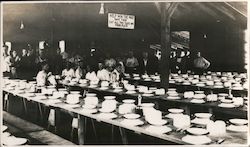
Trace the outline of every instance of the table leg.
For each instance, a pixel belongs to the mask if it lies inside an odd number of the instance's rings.
[[[114,143],[114,125],[112,125],[111,128],[111,143]]]
[[[85,129],[86,124],[85,126],[86,122],[86,118],[83,116],[78,114],[78,137],[79,145],[84,145],[85,141],[85,131],[86,127]]]
[[[41,121],[42,123],[44,121],[43,114],[42,107],[40,103],[36,103],[38,104],[39,113]]]
[[[7,92],[4,97],[4,99],[5,105],[4,103],[5,107],[5,109],[8,113],[9,109],[9,94]]]
[[[119,130],[122,138],[122,142],[124,145],[128,144],[128,142],[126,134],[124,129],[120,127],[119,126]]]
[[[98,141],[97,133],[96,130],[95,125],[93,119],[91,119],[91,122],[93,129],[96,141]]]
[[[22,98],[24,109],[26,117],[27,115],[27,104],[24,98]]]
[[[61,121],[60,120],[60,115],[61,117],[60,113],[61,114],[59,109],[57,108],[55,108],[55,129],[54,127],[55,133],[57,133],[57,129],[58,125]]]

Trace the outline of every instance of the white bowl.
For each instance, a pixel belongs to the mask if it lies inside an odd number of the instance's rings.
[[[207,119],[211,117],[213,115],[210,113],[195,113],[194,115],[199,118],[207,118]]]
[[[141,116],[139,114],[129,113],[131,114],[126,114],[123,116],[127,119],[137,119]]]
[[[167,110],[171,113],[172,113],[176,114],[184,112],[184,111],[185,110],[181,109],[172,108]]]
[[[229,122],[235,125],[238,125],[239,126],[248,124],[248,120],[244,119],[229,119]]]
[[[116,96],[104,96],[104,99],[108,100],[112,100],[116,98]]]
[[[186,131],[191,134],[194,135],[205,135],[209,133],[208,130],[201,128],[188,128]]]
[[[166,124],[167,122],[167,120],[162,119],[160,120],[148,120],[148,122],[152,125],[158,126],[162,126]]]
[[[132,103],[135,103],[135,100],[131,99],[125,99],[121,101],[124,103],[130,103],[128,104]]]
[[[80,91],[70,91],[70,94],[80,94]]]

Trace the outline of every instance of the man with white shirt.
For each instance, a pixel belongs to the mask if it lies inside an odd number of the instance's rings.
[[[42,63],[42,70],[38,72],[37,76],[36,77],[37,85],[40,86],[45,86],[49,84],[55,85],[57,84],[55,80],[55,78],[50,71],[48,74],[49,66],[47,63]]]
[[[62,72],[62,77],[66,79],[67,80],[71,80],[74,76],[75,78],[75,72],[73,68],[72,67],[71,63],[70,62],[66,62],[66,67]]]
[[[98,66],[99,70],[97,72],[97,76],[99,80],[108,81],[110,81],[110,72],[106,69],[105,69],[103,64],[102,63],[98,63]]]

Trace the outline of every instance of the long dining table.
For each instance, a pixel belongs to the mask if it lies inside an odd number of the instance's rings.
[[[220,102],[218,101],[214,102],[196,103],[192,103],[192,99],[190,99],[184,98],[183,93],[179,93],[179,95],[180,99],[169,99],[167,94],[162,95],[144,96],[143,95],[143,94],[138,92],[133,94],[129,93],[125,90],[117,92],[112,88],[106,89],[102,89],[100,86],[94,87],[84,84],[72,84],[59,81],[59,83],[65,86],[78,88],[79,89],[83,89],[92,92],[100,93],[106,95],[114,95],[118,97],[117,101],[122,101],[122,100],[127,98],[131,98],[137,101],[138,101],[138,97],[140,94],[143,98],[143,101],[148,102],[154,102],[160,107],[159,105],[163,105],[164,108],[159,108],[163,111],[167,109],[165,109],[166,105],[172,104],[177,107],[179,106],[184,109],[185,109],[186,113],[190,114],[190,108],[206,108],[208,112],[212,113],[214,112],[218,112],[229,115],[233,115],[242,118],[247,118],[247,103],[242,106],[233,108],[229,108],[219,107]]]
[[[96,113],[90,113],[84,109],[81,105],[75,105],[67,104],[64,98],[57,99],[55,100],[47,98],[45,99],[39,99],[35,93],[31,96],[28,92],[22,93],[17,93],[17,91],[3,88],[3,92],[14,95],[16,97],[22,98],[28,101],[32,101],[37,103],[49,107],[53,107],[57,111],[68,111],[77,114],[78,120],[78,132],[79,144],[85,144],[86,132],[86,118],[100,122],[112,125],[112,129],[115,127],[119,128],[120,136],[121,134],[123,144],[129,144],[126,135],[126,131],[129,130],[138,134],[142,134],[163,140],[169,142],[176,144],[190,144],[183,141],[182,138],[187,133],[178,131],[173,125],[171,119],[164,117],[168,122],[164,127],[169,128],[169,131],[164,133],[154,132],[150,131],[148,128],[153,127],[145,121],[143,117],[139,118],[145,123],[143,125],[133,126],[122,123],[124,121],[124,117],[116,111],[114,113],[117,117],[112,119],[103,117],[101,113],[97,111]],[[247,133],[240,133],[227,131],[223,138],[226,140],[221,144],[247,144]],[[133,94],[129,94],[124,91],[122,92],[115,92],[111,89],[104,90],[99,87],[84,86],[80,84],[73,85],[69,84],[61,83],[62,85],[67,86],[75,86],[79,88],[83,88],[85,90],[90,90],[102,92],[107,92],[110,94],[125,95],[131,97],[137,98],[138,93]],[[150,99],[148,100],[156,99],[167,100],[168,102],[173,101],[193,105],[191,106],[199,105],[197,104],[193,104],[188,101],[190,100],[179,99],[181,100],[171,100],[167,99],[167,95],[162,95],[160,96],[150,96],[143,99]],[[239,111],[240,113],[245,112],[246,114],[247,110],[244,108],[231,109],[225,108],[217,108],[219,109],[223,109],[223,111],[228,110],[231,112]],[[217,144],[218,138],[210,136],[212,140],[211,144]],[[210,108],[213,107],[218,107],[214,104],[199,104],[200,105],[205,106]],[[80,104],[81,104],[83,100],[82,98]]]
[[[203,90],[215,92],[218,92],[229,93],[230,89],[232,93],[233,94],[245,96],[247,96],[248,92],[248,90],[246,89],[239,90],[235,89],[231,89],[227,87],[218,88],[214,86],[205,85],[203,86],[196,85],[191,83],[187,85],[183,84],[182,82],[170,81],[169,84],[170,87],[175,87],[183,89],[183,91],[190,90],[190,89]],[[127,76],[129,77],[124,77],[124,79],[129,81],[131,84],[135,84],[136,83],[141,85],[150,86],[161,87],[160,85],[160,81],[152,80],[154,79],[148,80],[146,80],[142,78],[137,79]]]

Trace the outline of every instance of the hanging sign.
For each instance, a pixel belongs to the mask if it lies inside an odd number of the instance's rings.
[[[114,28],[129,29],[134,29],[135,25],[135,16],[131,15],[118,14],[114,13],[108,13],[108,27],[110,28]]]

